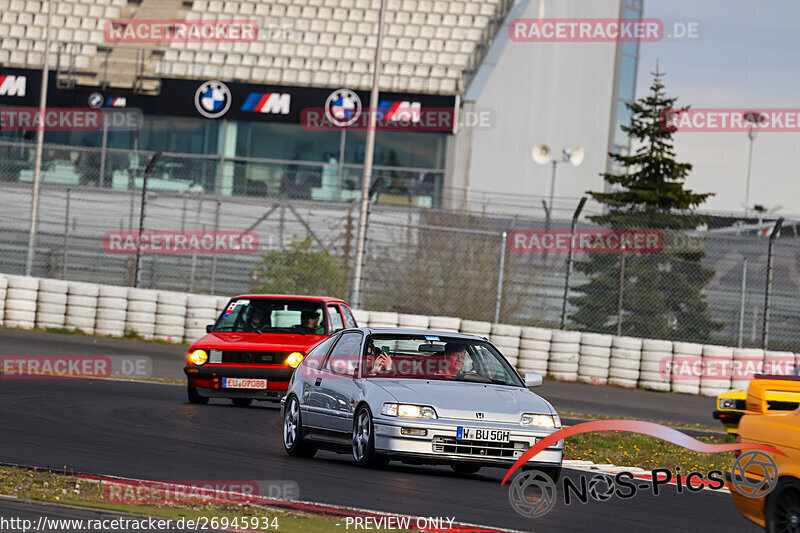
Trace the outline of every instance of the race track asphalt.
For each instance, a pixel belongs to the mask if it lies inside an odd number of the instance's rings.
[[[700,425],[710,427],[722,427],[711,415],[715,402],[714,398],[597,386],[579,383],[565,383],[547,380],[537,392],[550,401],[559,412],[567,412],[643,419],[680,424]],[[149,357],[152,362],[153,376],[177,379],[184,379],[183,369],[187,347],[183,346],[71,335],[6,329],[0,328],[0,355],[100,355],[115,356],[136,355]]]
[[[280,434],[280,418],[277,404],[259,403],[249,408],[236,408],[225,400],[213,400],[206,406],[188,404],[182,386],[87,379],[0,379],[0,462],[87,473],[169,481],[204,480],[292,481],[298,484],[300,500],[418,516],[453,517],[459,522],[526,531],[759,531],[739,515],[729,494],[712,491],[677,494],[675,486],[663,488],[659,496],[652,496],[645,483],[633,498],[564,505],[562,485],[555,508],[542,518],[530,519],[515,513],[508,500],[509,489],[500,485],[504,470],[484,469],[477,475],[457,475],[446,467],[413,466],[395,463],[383,469],[369,470],[355,468],[348,456],[322,451],[313,459],[289,458],[283,451]],[[710,410],[708,399],[546,381],[540,392],[559,409],[622,416],[631,416],[688,423],[700,419]],[[145,355],[152,359],[155,376],[180,377],[186,347],[46,333],[0,330],[0,355]],[[564,474],[577,482],[580,472],[566,469]],[[17,512],[6,505],[0,505],[0,516]]]

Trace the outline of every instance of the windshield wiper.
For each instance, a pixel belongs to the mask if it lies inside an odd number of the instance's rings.
[[[488,383],[502,385],[512,385],[506,381],[490,378],[482,376],[472,375],[467,374],[454,381],[472,382],[481,383]]]

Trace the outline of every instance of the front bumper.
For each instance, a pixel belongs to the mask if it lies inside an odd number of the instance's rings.
[[[396,420],[374,419],[375,436],[375,449],[377,453],[403,459],[429,464],[442,464],[458,462],[479,463],[488,466],[511,466],[527,450],[539,440],[557,430],[523,428],[518,425],[491,423],[483,423],[477,424],[472,421],[439,419],[422,421],[418,419]],[[457,441],[456,436],[458,426],[475,427],[506,430],[510,431],[510,443],[506,444],[472,441]],[[528,464],[550,466],[561,466],[564,445],[563,440],[536,455]],[[406,435],[401,433],[401,428],[426,429],[426,435],[422,436]]]
[[[278,400],[284,396],[288,387],[294,369],[287,366],[281,367],[234,366],[213,364],[200,366],[190,365],[184,366],[184,373],[200,395],[215,398],[247,398],[265,400]],[[245,378],[266,379],[268,389],[246,389],[222,388],[222,378]]]

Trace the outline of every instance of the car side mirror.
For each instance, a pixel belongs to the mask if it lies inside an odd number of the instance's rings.
[[[525,372],[524,379],[526,388],[530,389],[541,386],[543,382],[543,379],[541,374],[537,372]]]
[[[206,332],[206,333],[210,333],[213,331],[214,325],[215,324],[209,324],[208,326],[207,324],[205,328]]]

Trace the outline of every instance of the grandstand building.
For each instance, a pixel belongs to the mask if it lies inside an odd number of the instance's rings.
[[[369,104],[380,0],[140,0],[53,0],[52,5],[48,108],[137,108],[144,114],[141,130],[47,131],[43,183],[125,190],[140,187],[148,155],[159,150],[165,153],[149,184],[154,189],[346,202],[359,197],[366,132],[358,127],[309,128],[307,111],[322,110],[348,117]],[[386,0],[379,111],[386,122],[416,121],[420,110],[450,111],[452,127],[419,128],[388,127],[377,132],[374,179],[380,177],[379,203],[456,208],[485,191],[546,196],[550,169],[536,166],[529,156],[533,144],[546,143],[558,150],[583,144],[588,158],[581,168],[560,171],[556,195],[575,196],[602,183],[597,174],[607,167],[607,151],[628,149],[617,125],[627,119],[622,103],[633,98],[638,43],[522,43],[509,41],[508,22],[518,17],[641,17],[641,0],[578,0],[568,3],[549,0]],[[35,0],[0,0],[0,106],[38,107],[49,2]],[[134,42],[119,37],[139,21],[161,21],[171,27],[202,21],[243,21],[258,25],[257,38],[222,42],[186,39]],[[0,181],[32,182],[34,131],[0,131]],[[491,119],[472,127],[459,127],[455,118],[486,111]]]

